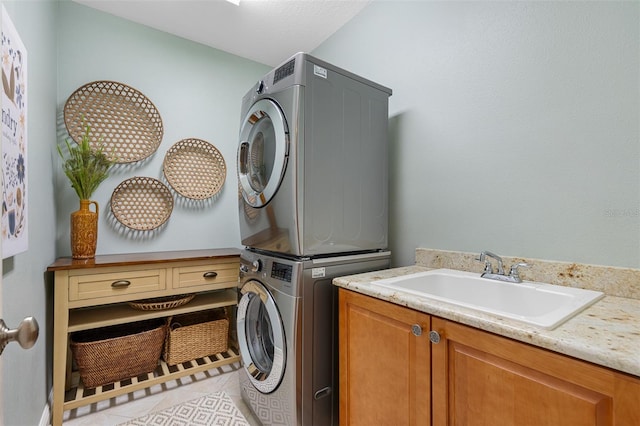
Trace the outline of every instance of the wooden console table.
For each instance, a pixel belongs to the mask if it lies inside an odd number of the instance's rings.
[[[156,384],[239,361],[238,351],[230,341],[230,349],[226,352],[171,366],[161,361],[157,369],[147,375],[135,377],[93,389],[85,389],[77,372],[73,372],[69,344],[69,333],[73,332],[149,319],[236,305],[239,264],[239,249],[212,249],[206,250],[180,251],[97,256],[89,260],[59,259],[46,269],[54,275],[53,393],[52,414],[52,426],[62,425],[64,411],[152,386]],[[125,302],[174,295],[185,293],[198,293],[190,303],[172,309],[155,311],[136,310]],[[235,326],[230,318],[230,330]]]

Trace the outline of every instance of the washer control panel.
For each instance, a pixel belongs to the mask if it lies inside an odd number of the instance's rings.
[[[292,265],[288,265],[276,262],[272,262],[271,277],[291,283],[293,269]]]

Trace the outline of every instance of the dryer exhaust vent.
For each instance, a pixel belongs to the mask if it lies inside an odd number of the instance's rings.
[[[286,77],[294,73],[295,65],[295,58],[289,61],[285,64],[275,70],[273,84],[274,84]]]

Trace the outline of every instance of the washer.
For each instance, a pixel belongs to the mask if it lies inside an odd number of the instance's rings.
[[[388,165],[387,156],[388,99],[392,92],[387,88],[304,53],[298,53],[262,78],[243,98],[237,164],[240,191],[239,204],[241,239],[244,246],[296,256],[309,256],[386,249],[388,244]]]
[[[240,264],[239,300],[237,314],[237,333],[243,367],[240,371],[241,396],[264,425],[313,425],[322,426],[338,424],[338,377],[337,288],[331,283],[334,277],[389,268],[390,252],[381,252],[312,259],[300,259],[270,255],[247,249],[242,251]]]

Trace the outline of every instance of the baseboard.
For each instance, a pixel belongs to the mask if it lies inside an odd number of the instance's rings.
[[[50,426],[51,413],[51,409],[50,409],[52,401],[52,391],[51,391],[47,402],[44,407],[42,415],[40,420],[38,424],[38,426]]]
[[[39,426],[49,426],[50,424],[50,413],[51,415],[50,409],[48,404],[46,404],[43,410],[43,411],[39,424]]]

